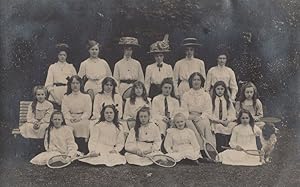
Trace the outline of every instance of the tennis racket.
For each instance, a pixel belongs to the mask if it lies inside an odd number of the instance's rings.
[[[251,150],[247,150],[243,149],[241,151],[245,152],[247,154],[254,156],[263,156],[264,155],[263,151],[259,150],[254,150],[256,149]],[[225,149],[230,149],[240,151],[235,148],[228,147],[224,146],[221,147]]]
[[[203,141],[203,147],[206,154],[209,159],[213,161],[217,161],[218,159],[218,153],[215,147],[209,142],[207,140],[202,134],[199,130],[199,134]]]
[[[274,117],[263,117],[259,119],[261,120],[260,121],[267,123],[277,123],[281,122],[281,119]]]
[[[167,168],[173,167],[177,164],[176,163],[175,159],[169,156],[162,154],[158,154],[156,155],[148,156],[146,155],[145,157],[150,159],[153,163],[159,166]]]
[[[69,165],[74,161],[79,159],[86,158],[90,156],[89,154],[87,155],[80,156],[73,158],[67,155],[63,154],[59,155],[57,155],[52,157],[47,161],[47,165],[49,168],[56,169],[63,168]]]

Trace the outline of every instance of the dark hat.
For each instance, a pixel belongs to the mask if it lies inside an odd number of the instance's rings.
[[[118,44],[120,45],[127,46],[131,46],[140,47],[139,42],[138,44],[138,39],[133,37],[121,37]]]
[[[163,53],[170,52],[169,40],[168,39],[169,35],[167,34],[163,37],[165,38],[161,41],[158,41],[156,42],[151,45],[150,46],[150,51],[147,53]]]
[[[201,44],[199,44],[197,39],[195,38],[186,38],[183,40],[183,44],[181,45],[188,47],[188,46],[195,47],[201,46]]]

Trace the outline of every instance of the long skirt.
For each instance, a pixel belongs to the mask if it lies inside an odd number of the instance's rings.
[[[152,99],[156,96],[160,94],[161,92],[160,84],[151,84],[150,86],[149,93],[149,97]]]
[[[30,161],[32,164],[39,165],[46,165],[48,160],[52,157],[58,155],[59,155],[63,154],[57,151],[45,151],[47,152],[43,152],[37,155]]]
[[[204,150],[203,143],[204,145],[204,142],[200,135],[200,132],[205,139],[215,147],[216,146],[216,142],[215,135],[213,134],[209,119],[205,117],[204,119],[201,119],[197,122],[193,123],[192,121],[188,120],[186,123],[187,127],[193,130],[195,134],[199,144],[201,150]]]
[[[42,123],[39,128],[40,129],[35,129],[33,128],[34,124],[32,123],[28,123],[28,122],[19,127],[21,135],[25,138],[42,139],[43,139],[45,135],[45,131],[49,124],[47,123]]]
[[[89,79],[86,83],[84,87],[84,91],[87,92],[89,90],[93,90],[94,94],[94,95],[102,90],[101,83],[101,81],[99,80],[96,81],[92,80]]]
[[[200,154],[199,150],[197,151],[195,151],[191,144],[181,144],[183,145],[175,146],[174,147],[174,151],[176,152],[168,153],[167,155],[175,159],[176,162],[178,162],[184,159],[196,160],[203,157]]]
[[[58,98],[60,103],[61,103],[65,93],[66,93],[67,89],[67,86],[54,86],[53,89],[53,94]],[[49,96],[48,100],[52,102],[57,102],[55,101],[54,100],[54,99],[50,93]]]
[[[227,165],[231,165],[250,166],[255,166],[262,165],[262,162],[260,162],[260,158],[261,157],[257,156],[250,155],[242,151],[230,150],[226,150],[218,154],[218,161],[219,161],[223,164]]]
[[[125,157],[128,163],[133,165],[144,166],[152,165],[153,163],[149,158],[145,157],[138,156],[138,155],[126,152],[125,155]],[[154,152],[153,152],[147,155],[148,156],[159,154],[162,154],[162,152],[158,151]]]
[[[78,122],[73,123],[69,120],[66,120],[66,124],[69,126],[73,127],[74,129],[74,136],[77,138],[88,138],[89,136],[89,131],[90,121],[88,119],[84,119]]]
[[[93,165],[105,165],[111,167],[117,165],[121,165],[126,164],[126,160],[125,157],[118,153],[108,153],[114,149],[114,147],[109,145],[105,145],[100,143],[97,144],[96,151],[98,153],[100,153],[100,156],[81,159],[79,161],[87,163]]]

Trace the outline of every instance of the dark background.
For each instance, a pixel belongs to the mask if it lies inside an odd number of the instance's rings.
[[[147,54],[150,44],[162,39],[165,33],[169,33],[172,51],[164,60],[174,66],[175,62],[184,56],[180,43],[186,37],[197,37],[203,45],[197,52],[197,57],[205,61],[206,71],[216,64],[216,47],[223,43],[229,49],[230,53],[228,64],[235,72],[238,80],[251,80],[257,85],[261,99],[265,107],[266,115],[280,117],[286,125],[296,126],[300,115],[299,110],[300,91],[299,86],[299,48],[300,44],[299,21],[300,0],[200,0],[95,0],[9,0],[11,1],[1,0],[0,14],[1,18],[1,46],[1,66],[0,79],[1,83],[0,116],[6,128],[10,129],[18,125],[19,100],[32,100],[32,89],[34,85],[44,84],[49,65],[56,62],[55,43],[64,42],[70,45],[71,51],[68,55],[68,62],[73,64],[78,71],[80,63],[88,57],[88,53],[85,47],[88,39],[95,39],[103,45],[101,53],[101,57],[107,60],[112,70],[115,63],[123,56],[117,42],[121,36],[133,36],[138,38],[142,47],[134,53],[135,58],[141,62],[144,70],[147,65],[153,62],[153,57]],[[251,40],[247,41],[244,36],[251,32]]]

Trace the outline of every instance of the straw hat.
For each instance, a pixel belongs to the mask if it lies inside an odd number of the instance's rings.
[[[156,42],[151,45],[150,46],[150,51],[147,53],[163,53],[170,52],[169,40],[168,39],[169,35],[167,34],[163,37],[165,38],[161,41],[158,41]]]
[[[195,38],[186,38],[183,40],[183,44],[182,45],[186,47],[198,47],[202,45],[200,44],[199,44],[197,39]]]
[[[138,39],[133,37],[121,37],[118,44],[124,46],[131,46],[140,47],[140,45],[138,43]]]

